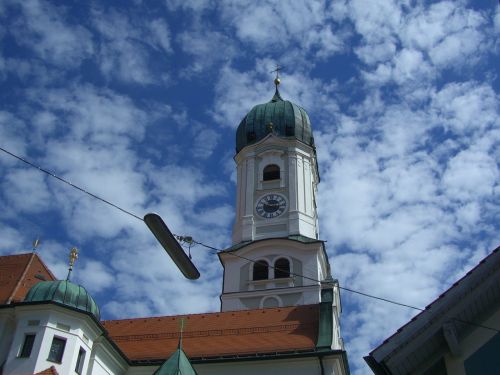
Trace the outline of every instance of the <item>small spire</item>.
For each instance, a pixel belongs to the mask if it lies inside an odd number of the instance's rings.
[[[281,100],[282,101],[283,100],[280,95],[278,88],[279,84],[280,86],[281,81],[279,77],[279,73],[283,68],[281,65],[280,67],[278,63],[276,66],[276,69],[272,70],[271,73],[276,73],[276,76],[274,80],[275,88],[275,93],[271,101],[274,102]]]
[[[40,239],[38,236],[33,242],[32,247],[33,245],[32,250],[32,252],[35,253],[40,243]]]
[[[70,252],[69,259],[69,265],[68,274],[66,280],[67,281],[69,281],[72,270],[75,262],[78,257],[78,249],[75,247],[73,247]]]
[[[178,345],[178,349],[182,349],[182,345],[183,333],[185,317],[182,317],[180,320],[180,332]]]

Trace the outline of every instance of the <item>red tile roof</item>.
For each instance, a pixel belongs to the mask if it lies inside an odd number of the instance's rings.
[[[257,353],[270,353],[305,350],[314,350],[317,341],[319,318],[319,305],[308,305],[303,306],[188,315],[102,321],[110,337],[131,361],[142,361],[164,359],[177,349],[181,319],[185,317],[183,340],[183,349],[190,358],[202,358],[252,354]]]
[[[54,366],[51,366],[51,367],[44,370],[33,375],[59,375],[59,374]]]
[[[55,277],[35,252],[26,254],[0,256],[0,304],[5,304],[22,301],[30,288],[41,280],[55,280]]]

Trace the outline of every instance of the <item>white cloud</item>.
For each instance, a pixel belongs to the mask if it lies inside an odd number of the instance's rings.
[[[496,12],[495,10],[494,21],[494,28],[496,33],[500,33],[500,11],[497,6]]]
[[[28,142],[25,138],[27,131],[25,123],[13,114],[6,111],[0,111],[0,146],[10,152],[22,155],[25,155],[28,146]],[[0,156],[0,165],[14,165],[18,163],[18,161],[12,157],[2,152]]]
[[[172,52],[170,37],[170,32],[168,26],[164,20],[160,19],[154,19],[148,24],[151,34],[151,39],[152,45],[154,45],[161,49],[166,53]]]
[[[245,73],[240,72],[226,65],[222,68],[220,78],[217,83],[215,89],[216,99],[214,105],[213,115],[218,125],[225,127],[236,128],[246,113],[257,103],[262,103],[270,100],[272,96],[272,89],[270,84],[266,84],[259,80],[255,72]]]
[[[194,140],[193,155],[199,158],[205,159],[211,156],[216,146],[220,139],[220,134],[215,131],[211,129],[203,129],[199,131],[198,130]]]
[[[190,10],[194,12],[200,12],[212,8],[216,4],[214,0],[166,0],[167,7],[171,10],[175,10],[179,8],[186,9]]]
[[[334,54],[344,49],[344,41],[345,33],[333,33],[328,23],[332,15],[332,11],[325,1],[318,0],[314,1],[297,1],[289,2],[285,7],[280,1],[262,1],[256,2],[226,1],[220,4],[223,23],[228,23],[235,29],[237,37],[243,42],[252,44],[255,49],[262,51],[274,50],[278,48],[284,51],[291,46],[296,46],[312,52],[318,57],[323,58]]]
[[[45,116],[66,113],[65,117],[57,122],[57,130],[71,134],[75,139],[82,140],[89,137],[92,142],[104,144],[122,142],[126,141],[125,136],[139,139],[143,137],[148,117],[144,111],[136,107],[130,98],[107,89],[98,89],[90,85],[74,86],[63,89],[41,90],[35,90],[27,91],[30,99],[41,104],[46,110]],[[35,125],[41,126],[43,132],[46,124],[37,121]],[[52,122],[51,127],[55,127]]]
[[[22,240],[22,235],[17,229],[3,225],[0,228],[0,237],[3,241],[0,241],[0,255],[9,255],[14,254],[22,250],[27,250],[23,248],[26,244]]]
[[[27,212],[31,213],[42,212],[48,209],[51,205],[52,196],[46,183],[44,175],[35,169],[14,169],[9,171],[3,176],[2,189],[12,209],[19,212]]]
[[[384,41],[390,41],[395,38],[395,34],[399,27],[402,19],[402,15],[401,6],[404,4],[391,0],[381,0],[366,2],[362,0],[349,1],[349,15],[354,24],[356,30],[363,38],[363,42],[369,45],[374,44],[378,44]]]
[[[445,1],[430,5],[428,8],[418,7],[407,16],[408,26],[402,29],[403,41],[411,46],[415,46],[428,53],[433,64],[440,66],[448,66],[459,69],[464,65],[469,65],[479,55],[487,49],[487,40],[485,39],[484,28],[486,20],[479,12],[471,9],[466,9],[463,2],[454,2]]]
[[[196,30],[186,31],[180,34],[177,39],[181,49],[188,55],[192,56],[192,61],[184,71],[187,76],[194,74],[199,74],[211,69],[217,64],[230,62],[236,56],[237,52],[234,46],[234,41],[227,35],[214,31],[210,31],[208,25],[200,25]]]
[[[81,248],[80,251],[79,258],[73,272],[72,280],[78,281],[80,274],[87,275],[91,275],[91,277],[85,277],[85,281],[83,284],[88,291],[93,295],[93,294],[101,292],[110,287],[114,284],[115,280],[113,273],[113,270],[103,263],[95,260],[86,260],[80,259],[85,256]]]
[[[486,18],[478,11],[465,8],[465,3],[444,1],[427,6],[419,4],[411,8],[392,1],[372,1],[368,5],[363,2],[351,2],[349,8],[349,16],[355,26],[356,31],[362,36],[362,45],[354,48],[357,55],[366,65],[364,77],[369,84],[377,86],[394,83],[405,85],[404,90],[413,92],[420,86],[424,86],[433,81],[442,74],[440,69],[445,68],[461,71],[480,62],[482,56],[491,49],[486,30]]]
[[[423,55],[420,51],[408,49],[403,49],[390,57],[391,61],[380,63],[374,71],[368,70],[363,74],[368,83],[376,85],[382,85],[394,82],[404,87],[405,90],[412,91],[423,84],[428,80],[434,78],[435,72],[429,63],[425,59]],[[375,61],[378,45],[376,45],[374,55],[372,47],[364,52],[371,55],[372,60],[368,61]]]
[[[432,108],[436,115],[435,121],[457,134],[470,134],[475,131],[481,133],[486,129],[499,124],[498,115],[498,94],[494,91],[492,87],[486,84],[480,84],[473,82],[466,82],[462,83],[452,83],[448,84],[432,95]]]
[[[171,200],[180,208],[185,207],[192,207],[198,200],[220,195],[224,193],[225,189],[223,185],[215,180],[215,182],[207,181],[203,173],[195,168],[176,165],[166,165],[161,168],[157,168],[153,171],[151,171],[150,178],[155,185],[155,190],[153,191],[160,199]]]
[[[79,25],[72,25],[66,22],[66,15],[63,7],[56,7],[47,2],[39,0],[28,0],[20,3],[23,13],[23,17],[14,27],[15,36],[19,43],[29,46],[37,53],[40,58],[57,65],[72,66],[79,65],[82,61],[93,53],[93,46],[91,33],[85,28]]]
[[[443,183],[449,195],[454,199],[464,201],[462,200],[477,199],[486,196],[492,195],[500,177],[496,160],[481,150],[475,150],[467,149],[459,153],[450,160],[443,177]]]
[[[379,43],[375,43],[370,45],[366,44],[362,46],[355,49],[357,56],[365,63],[371,65],[377,63],[383,63],[393,58],[396,52],[396,43],[390,40],[386,40]]]
[[[102,39],[99,49],[99,65],[103,74],[110,78],[116,78],[123,81],[141,84],[151,84],[165,81],[168,76],[163,73],[153,71],[150,59],[152,60],[151,49],[159,50],[164,54],[172,53],[169,27],[163,19],[142,19],[130,18],[127,14],[114,10],[105,11],[98,9],[94,9],[93,14],[94,25],[100,33]]]
[[[462,228],[467,229],[465,230],[471,231],[473,228],[481,218],[481,208],[478,202],[474,201],[466,204],[458,208],[456,213],[457,219],[457,225]]]
[[[485,44],[482,33],[476,30],[464,30],[463,32],[448,36],[430,51],[430,58],[435,65],[442,66],[450,66],[454,68],[459,68],[459,64],[469,59],[469,64],[473,61],[479,61],[478,55]]]

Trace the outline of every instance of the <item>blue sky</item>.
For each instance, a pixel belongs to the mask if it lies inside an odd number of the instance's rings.
[[[0,146],[41,165],[76,184],[140,216],[151,211],[159,212],[174,232],[222,249],[230,245],[235,199],[234,139],[236,126],[253,105],[269,101],[274,92],[272,71],[277,63],[283,66],[281,96],[305,107],[311,119],[317,146],[321,179],[319,187],[320,237],[326,241],[333,272],[340,285],[423,308],[498,245],[500,112],[499,87],[500,12],[497,1],[289,1],[131,1],[101,2],[0,1]],[[65,277],[68,252],[73,245],[81,249],[73,280],[83,284],[97,299],[105,319],[218,311],[222,269],[216,256],[199,246],[191,249],[202,276],[197,282],[184,280],[141,222],[77,191],[2,153],[0,157],[0,254],[27,252],[38,235],[41,239],[40,255],[59,277]],[[342,329],[353,374],[369,373],[361,358],[417,312],[344,292]]]

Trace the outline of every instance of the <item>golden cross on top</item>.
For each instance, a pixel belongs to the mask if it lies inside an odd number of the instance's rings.
[[[78,249],[75,247],[73,247],[70,252],[69,259],[69,265],[68,274],[66,280],[69,281],[72,270],[75,262],[78,257]]]
[[[280,64],[276,64],[276,69],[272,70],[271,73],[277,72],[276,73],[276,79],[279,79],[279,71],[283,69],[283,67],[281,66],[278,65]]]

